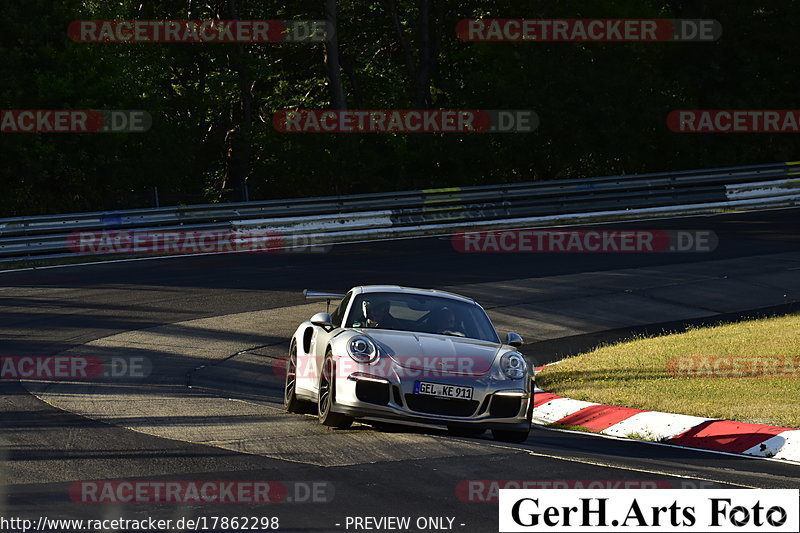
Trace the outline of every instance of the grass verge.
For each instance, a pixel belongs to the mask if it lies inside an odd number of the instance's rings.
[[[537,384],[543,389],[565,397],[613,405],[754,423],[800,428],[800,313],[702,328],[694,328],[680,334],[652,337],[643,337],[599,348],[546,368],[537,377]]]

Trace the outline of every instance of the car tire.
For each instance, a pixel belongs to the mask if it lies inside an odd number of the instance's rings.
[[[485,433],[485,428],[480,428],[460,426],[448,425],[447,428],[449,434],[460,437],[473,437],[471,438],[479,437]]]
[[[299,399],[296,395],[297,354],[297,346],[292,342],[286,364],[286,372],[284,388],[284,407],[287,412],[292,413],[311,413],[312,402]]]
[[[335,386],[336,364],[329,350],[325,357],[320,374],[318,401],[318,413],[319,421],[322,425],[333,428],[342,429],[348,428],[353,423],[353,418],[339,413],[335,412]]]

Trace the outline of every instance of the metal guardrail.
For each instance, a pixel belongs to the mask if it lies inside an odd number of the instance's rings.
[[[67,239],[71,233],[93,231],[243,231],[261,229],[288,234],[312,234],[318,242],[334,242],[338,239],[381,238],[394,235],[420,235],[457,230],[557,223],[574,220],[624,219],[639,214],[714,212],[727,208],[796,205],[800,202],[800,161],[737,167],[483,186],[254,202],[200,205],[0,219],[0,262],[41,259],[80,255],[70,252]]]

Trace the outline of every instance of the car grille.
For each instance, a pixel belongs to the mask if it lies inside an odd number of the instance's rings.
[[[405,400],[407,405],[410,410],[422,413],[449,416],[454,416],[467,417],[474,414],[479,404],[478,402],[474,400],[437,398],[425,395],[413,394],[405,394]]]

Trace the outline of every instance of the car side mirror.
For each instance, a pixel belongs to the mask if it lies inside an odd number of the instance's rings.
[[[506,344],[515,347],[521,347],[524,343],[522,337],[518,334],[514,332],[508,332],[506,336]]]
[[[310,322],[315,325],[326,328],[329,327],[333,327],[332,318],[330,314],[326,312],[319,312],[311,317]]]

